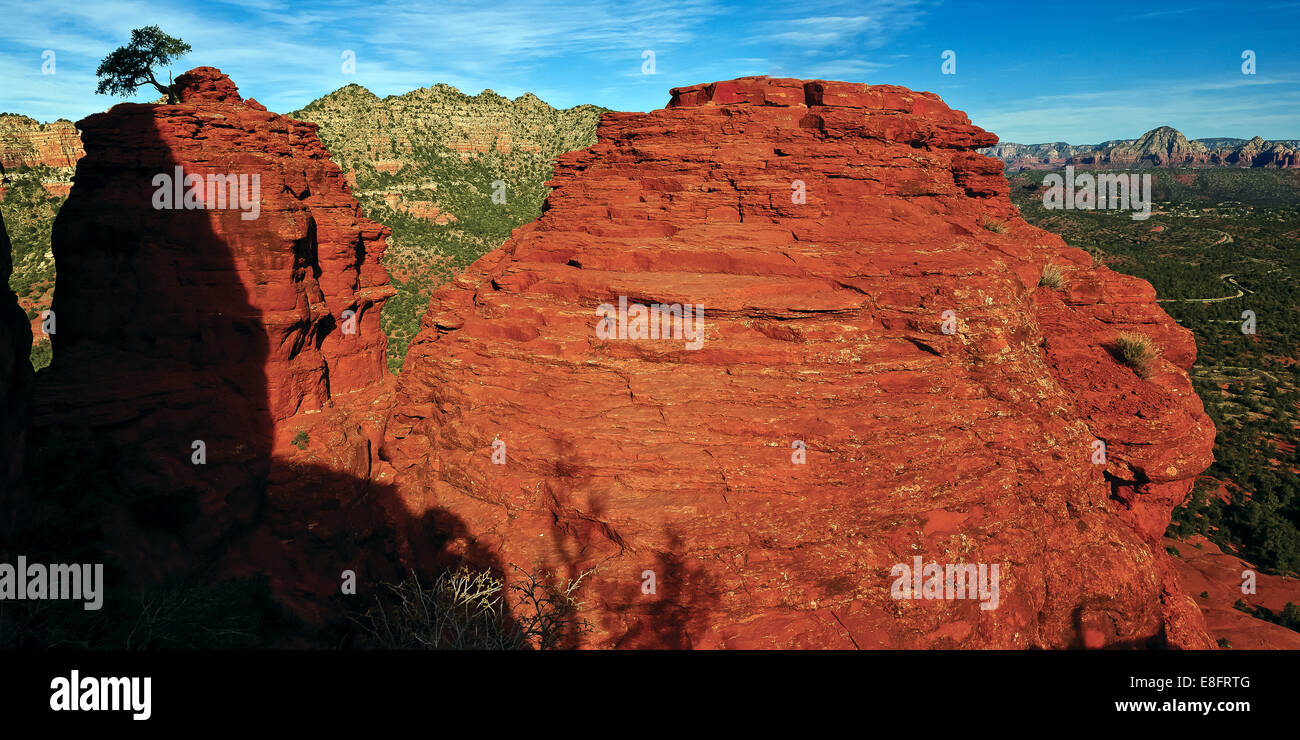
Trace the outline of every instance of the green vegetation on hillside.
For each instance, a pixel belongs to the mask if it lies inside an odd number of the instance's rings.
[[[67,176],[58,170],[46,167],[13,168],[4,172],[5,195],[0,203],[5,225],[12,247],[13,270],[9,279],[9,285],[30,320],[51,307],[54,285],[55,266],[51,250],[51,232],[54,219],[67,197],[51,194],[42,186],[42,182],[66,182]],[[34,344],[31,357],[34,366],[38,370],[48,365],[51,357],[49,340],[45,339]]]
[[[381,100],[361,86],[349,85],[289,115],[319,124],[319,134],[335,161],[356,180],[353,190],[367,216],[393,229],[383,262],[398,293],[385,305],[381,322],[388,339],[390,370],[399,371],[410,341],[414,338],[433,290],[506,240],[513,230],[539,217],[556,155],[592,145],[602,108],[587,105],[559,111],[528,94],[512,101],[487,90],[473,97],[444,84]]]
[[[1276,613],[1264,606],[1251,606],[1239,598],[1234,604],[1235,608],[1257,618],[1274,623],[1300,633],[1300,605],[1288,601],[1281,612]]]
[[[1300,368],[1296,352],[1300,339],[1300,171],[1272,169],[1142,170],[1153,177],[1154,210],[1150,218],[1142,222],[1121,211],[1044,210],[1040,188],[1044,172],[1022,172],[1011,177],[1012,198],[1029,222],[1062,235],[1070,244],[1090,251],[1111,268],[1152,282],[1167,313],[1195,334],[1199,355],[1191,374],[1193,383],[1216,427],[1215,462],[1199,480],[1187,502],[1177,510],[1169,534],[1178,538],[1201,532],[1226,550],[1239,554],[1272,573],[1300,573],[1300,457],[1296,450],[1296,430],[1300,428]],[[1249,314],[1254,312],[1255,334],[1243,333]]]

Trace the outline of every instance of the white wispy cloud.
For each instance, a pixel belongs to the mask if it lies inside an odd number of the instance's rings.
[[[820,78],[833,79],[841,79],[851,81],[867,81],[866,78],[881,70],[889,68],[891,64],[858,59],[846,59],[811,65],[807,69],[807,73]]]
[[[93,96],[95,68],[102,57],[128,39],[131,28],[154,24],[190,43],[194,50],[175,66],[175,73],[203,64],[221,67],[248,94],[277,110],[290,110],[311,99],[288,99],[287,91],[313,90],[312,98],[350,82],[362,83],[381,95],[399,93],[440,81],[475,93],[486,87],[525,89],[525,84],[545,75],[549,67],[575,55],[593,56],[639,70],[643,48],[666,53],[695,39],[700,25],[722,12],[711,0],[628,0],[616,3],[588,0],[560,3],[502,2],[459,2],[420,6],[399,2],[358,3],[327,0],[304,10],[301,4],[266,0],[238,0],[211,5],[135,0],[82,1],[50,0],[18,5],[0,30],[0,68],[8,72],[0,108],[18,108],[44,119],[59,115],[79,117],[117,102]],[[41,50],[54,49],[58,62],[56,75],[40,75]],[[354,78],[342,74],[340,55],[345,49],[355,51],[358,69]]]
[[[1165,85],[1153,84],[1135,87],[1038,96],[1017,100],[1001,100],[986,106],[970,106],[967,111],[975,124],[1000,134],[1003,140],[1029,144],[1062,140],[1061,131],[1077,132],[1067,142],[1073,144],[1093,144],[1116,138],[1134,138],[1159,125],[1171,125],[1192,139],[1218,136],[1280,138],[1293,138],[1295,122],[1300,119],[1300,92],[1291,88],[1295,81],[1283,79],[1245,81],[1211,81]],[[1247,94],[1251,88],[1276,85],[1289,86],[1263,97]],[[1222,111],[1231,110],[1234,117],[1226,119]],[[1240,127],[1243,120],[1250,122],[1248,130]]]
[[[816,49],[840,45],[852,45],[858,48],[874,49],[885,45],[903,32],[921,24],[933,3],[922,0],[863,0],[858,2],[823,2],[816,6],[823,13],[815,15],[803,15],[803,5],[792,5],[790,12],[768,19],[761,24],[756,42],[795,46]],[[843,13],[827,14],[841,9]]]

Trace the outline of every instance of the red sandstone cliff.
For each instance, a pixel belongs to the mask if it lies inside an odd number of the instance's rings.
[[[8,114],[0,116],[0,170],[25,167],[73,168],[84,152],[77,130],[71,121],[61,120],[42,124],[28,117]]]
[[[130,575],[143,581],[186,576],[214,564],[222,575],[270,574],[277,593],[288,600],[337,590],[340,565],[365,566],[356,544],[369,536],[362,506],[380,403],[390,384],[379,320],[381,305],[393,292],[379,263],[388,230],[365,218],[311,125],[269,112],[253,100],[243,100],[229,79],[214,68],[198,68],[177,78],[179,105],[123,104],[79,122],[86,147],[70,196],[53,226],[57,278],[53,364],[42,373],[35,401],[34,437],[66,456],[47,467],[75,485],[79,474],[114,487],[123,494],[94,513],[108,552]],[[205,180],[194,201],[160,199],[179,168],[185,175],[259,178],[221,201]]]
[[[666,110],[605,115],[595,147],[561,157],[543,215],[436,293],[408,356],[375,478],[397,488],[403,514],[428,519],[452,535],[441,552],[413,538],[406,556],[414,561],[457,556],[573,576],[594,567],[581,594],[594,630],[573,640],[587,646],[770,647],[929,647],[1212,646],[1195,605],[1181,591],[1159,540],[1171,508],[1209,461],[1214,431],[1185,375],[1195,355],[1192,337],[1157,308],[1149,284],[1092,265],[1089,256],[1021,220],[1009,200],[1000,162],[974,152],[997,141],[933,95],[887,86],[746,77],[676,90]],[[999,608],[984,611],[975,600],[893,599],[891,568],[917,556],[926,562],[999,564],[1001,575]],[[595,331],[599,304],[701,304],[705,310],[703,346],[691,351],[682,340],[603,340]],[[1142,379],[1113,356],[1113,341],[1121,328],[1148,332],[1165,350],[1154,375]],[[1049,262],[1065,269],[1069,287],[1061,293],[1037,285]],[[1106,464],[1092,463],[1097,438],[1107,444]]]

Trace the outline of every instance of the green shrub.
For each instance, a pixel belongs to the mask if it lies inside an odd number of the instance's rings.
[[[52,343],[48,340],[42,340],[34,343],[31,350],[30,359],[33,369],[38,371],[50,365],[52,361]]]
[[[1247,604],[1244,600],[1238,599],[1233,605],[1235,609],[1246,613],[1256,618],[1273,623],[1294,631],[1300,632],[1300,605],[1288,601],[1281,613],[1274,612],[1266,607]]]

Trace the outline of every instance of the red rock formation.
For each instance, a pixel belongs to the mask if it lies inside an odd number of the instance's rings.
[[[998,162],[973,151],[997,141],[933,95],[894,87],[754,78],[677,89],[667,110],[605,116],[597,146],[562,157],[544,215],[435,295],[396,393],[384,366],[377,311],[392,291],[378,263],[387,230],[365,219],[310,125],[267,112],[214,68],[181,75],[179,105],[122,105],[81,122],[88,150],[53,235],[59,274],[54,362],[38,384],[34,448],[63,454],[42,459],[42,481],[63,492],[90,481],[112,489],[88,509],[109,556],[133,579],[268,573],[277,594],[312,617],[344,567],[386,576],[393,547],[414,567],[461,557],[513,574],[510,564],[572,578],[594,567],[580,591],[595,630],[570,637],[587,646],[943,647],[1212,646],[1202,618],[1159,544],[1170,511],[1207,463],[1214,432],[1184,374],[1196,352],[1190,336],[1156,307],[1149,284],[1113,273],[1017,216]],[[998,608],[982,610],[978,599],[895,599],[895,565],[923,561],[999,566]],[[703,341],[610,339],[597,329],[597,306],[630,302],[703,305]],[[159,208],[159,180],[179,168],[187,175],[258,175],[257,208]],[[1140,378],[1113,356],[1118,330],[1145,331],[1164,349],[1152,373]],[[1063,291],[1037,285],[1047,263],[1066,271]],[[205,442],[206,464],[194,464],[193,441]],[[343,331],[345,311],[356,311],[357,332]]]
[[[1263,167],[1292,168],[1300,166],[1300,153],[1278,142],[1269,142],[1257,136],[1235,149],[1222,149],[1214,153],[1215,161],[1222,164],[1246,167]]]
[[[1173,560],[1186,593],[1193,597],[1204,612],[1208,628],[1214,638],[1226,640],[1232,649],[1279,649],[1300,650],[1300,633],[1276,624],[1259,619],[1234,606],[1239,602],[1249,607],[1262,607],[1277,615],[1281,614],[1289,603],[1300,604],[1300,580],[1262,573],[1253,565],[1229,553],[1225,553],[1203,536],[1197,535],[1186,541],[1167,539],[1163,543],[1179,554]],[[1254,573],[1253,592],[1243,593],[1244,575],[1248,571]]]
[[[42,124],[25,116],[11,115],[0,115],[0,170],[22,167],[42,166],[56,168],[73,168],[84,152],[78,133],[72,122],[63,120]]]
[[[1136,168],[1146,167],[1195,168],[1216,166],[1290,168],[1300,166],[1300,153],[1281,142],[1270,142],[1258,137],[1238,146],[1220,146],[1212,148],[1201,141],[1190,141],[1180,132],[1168,126],[1161,126],[1146,133],[1137,140],[1118,140],[1095,145],[1072,146],[1064,143],[1026,145],[1006,142],[984,149],[981,153],[1002,160],[1007,171],[1061,169],[1068,165],[1078,168]]]
[[[1191,336],[1156,307],[1149,284],[1093,266],[1087,254],[1024,222],[1010,203],[1001,164],[974,151],[997,141],[934,95],[893,87],[764,77],[677,88],[664,111],[606,114],[595,147],[560,157],[544,214],[435,294],[405,365],[375,479],[397,486],[405,514],[439,524],[448,542],[409,541],[414,562],[459,555],[572,577],[594,567],[580,591],[595,630],[572,639],[586,646],[775,647],[927,647],[1212,646],[1197,608],[1181,591],[1159,538],[1171,506],[1209,462],[1213,430],[1184,372],[1195,354]],[[917,556],[927,562],[999,564],[1000,604],[984,611],[976,600],[894,599],[892,568]],[[622,340],[597,336],[598,305],[702,304],[704,344],[692,351],[682,339]],[[1153,375],[1142,379],[1113,355],[1116,332],[1136,327],[1165,348]],[[1046,263],[1064,267],[1068,289],[1059,292],[1037,285]],[[1092,462],[1098,438],[1107,444],[1105,464]]]
[[[362,538],[366,525],[347,524],[366,488],[372,438],[378,442],[380,398],[390,383],[378,313],[392,290],[379,263],[388,229],[365,218],[311,125],[268,112],[254,100],[243,100],[231,80],[214,68],[198,68],[178,77],[179,104],[123,104],[79,122],[87,150],[52,235],[58,276],[53,363],[39,385],[34,433],[95,463],[94,477],[108,480],[123,493],[126,504],[105,506],[100,524],[109,553],[140,581],[184,575],[220,562],[219,573],[266,572],[286,599],[337,589],[339,570],[325,565],[352,556],[344,529]],[[180,170],[186,175],[246,177],[247,189],[230,191],[224,209],[211,180],[204,180],[189,208],[160,199]],[[205,445],[206,464],[195,464],[195,441]],[[68,459],[69,476],[86,463]]]

